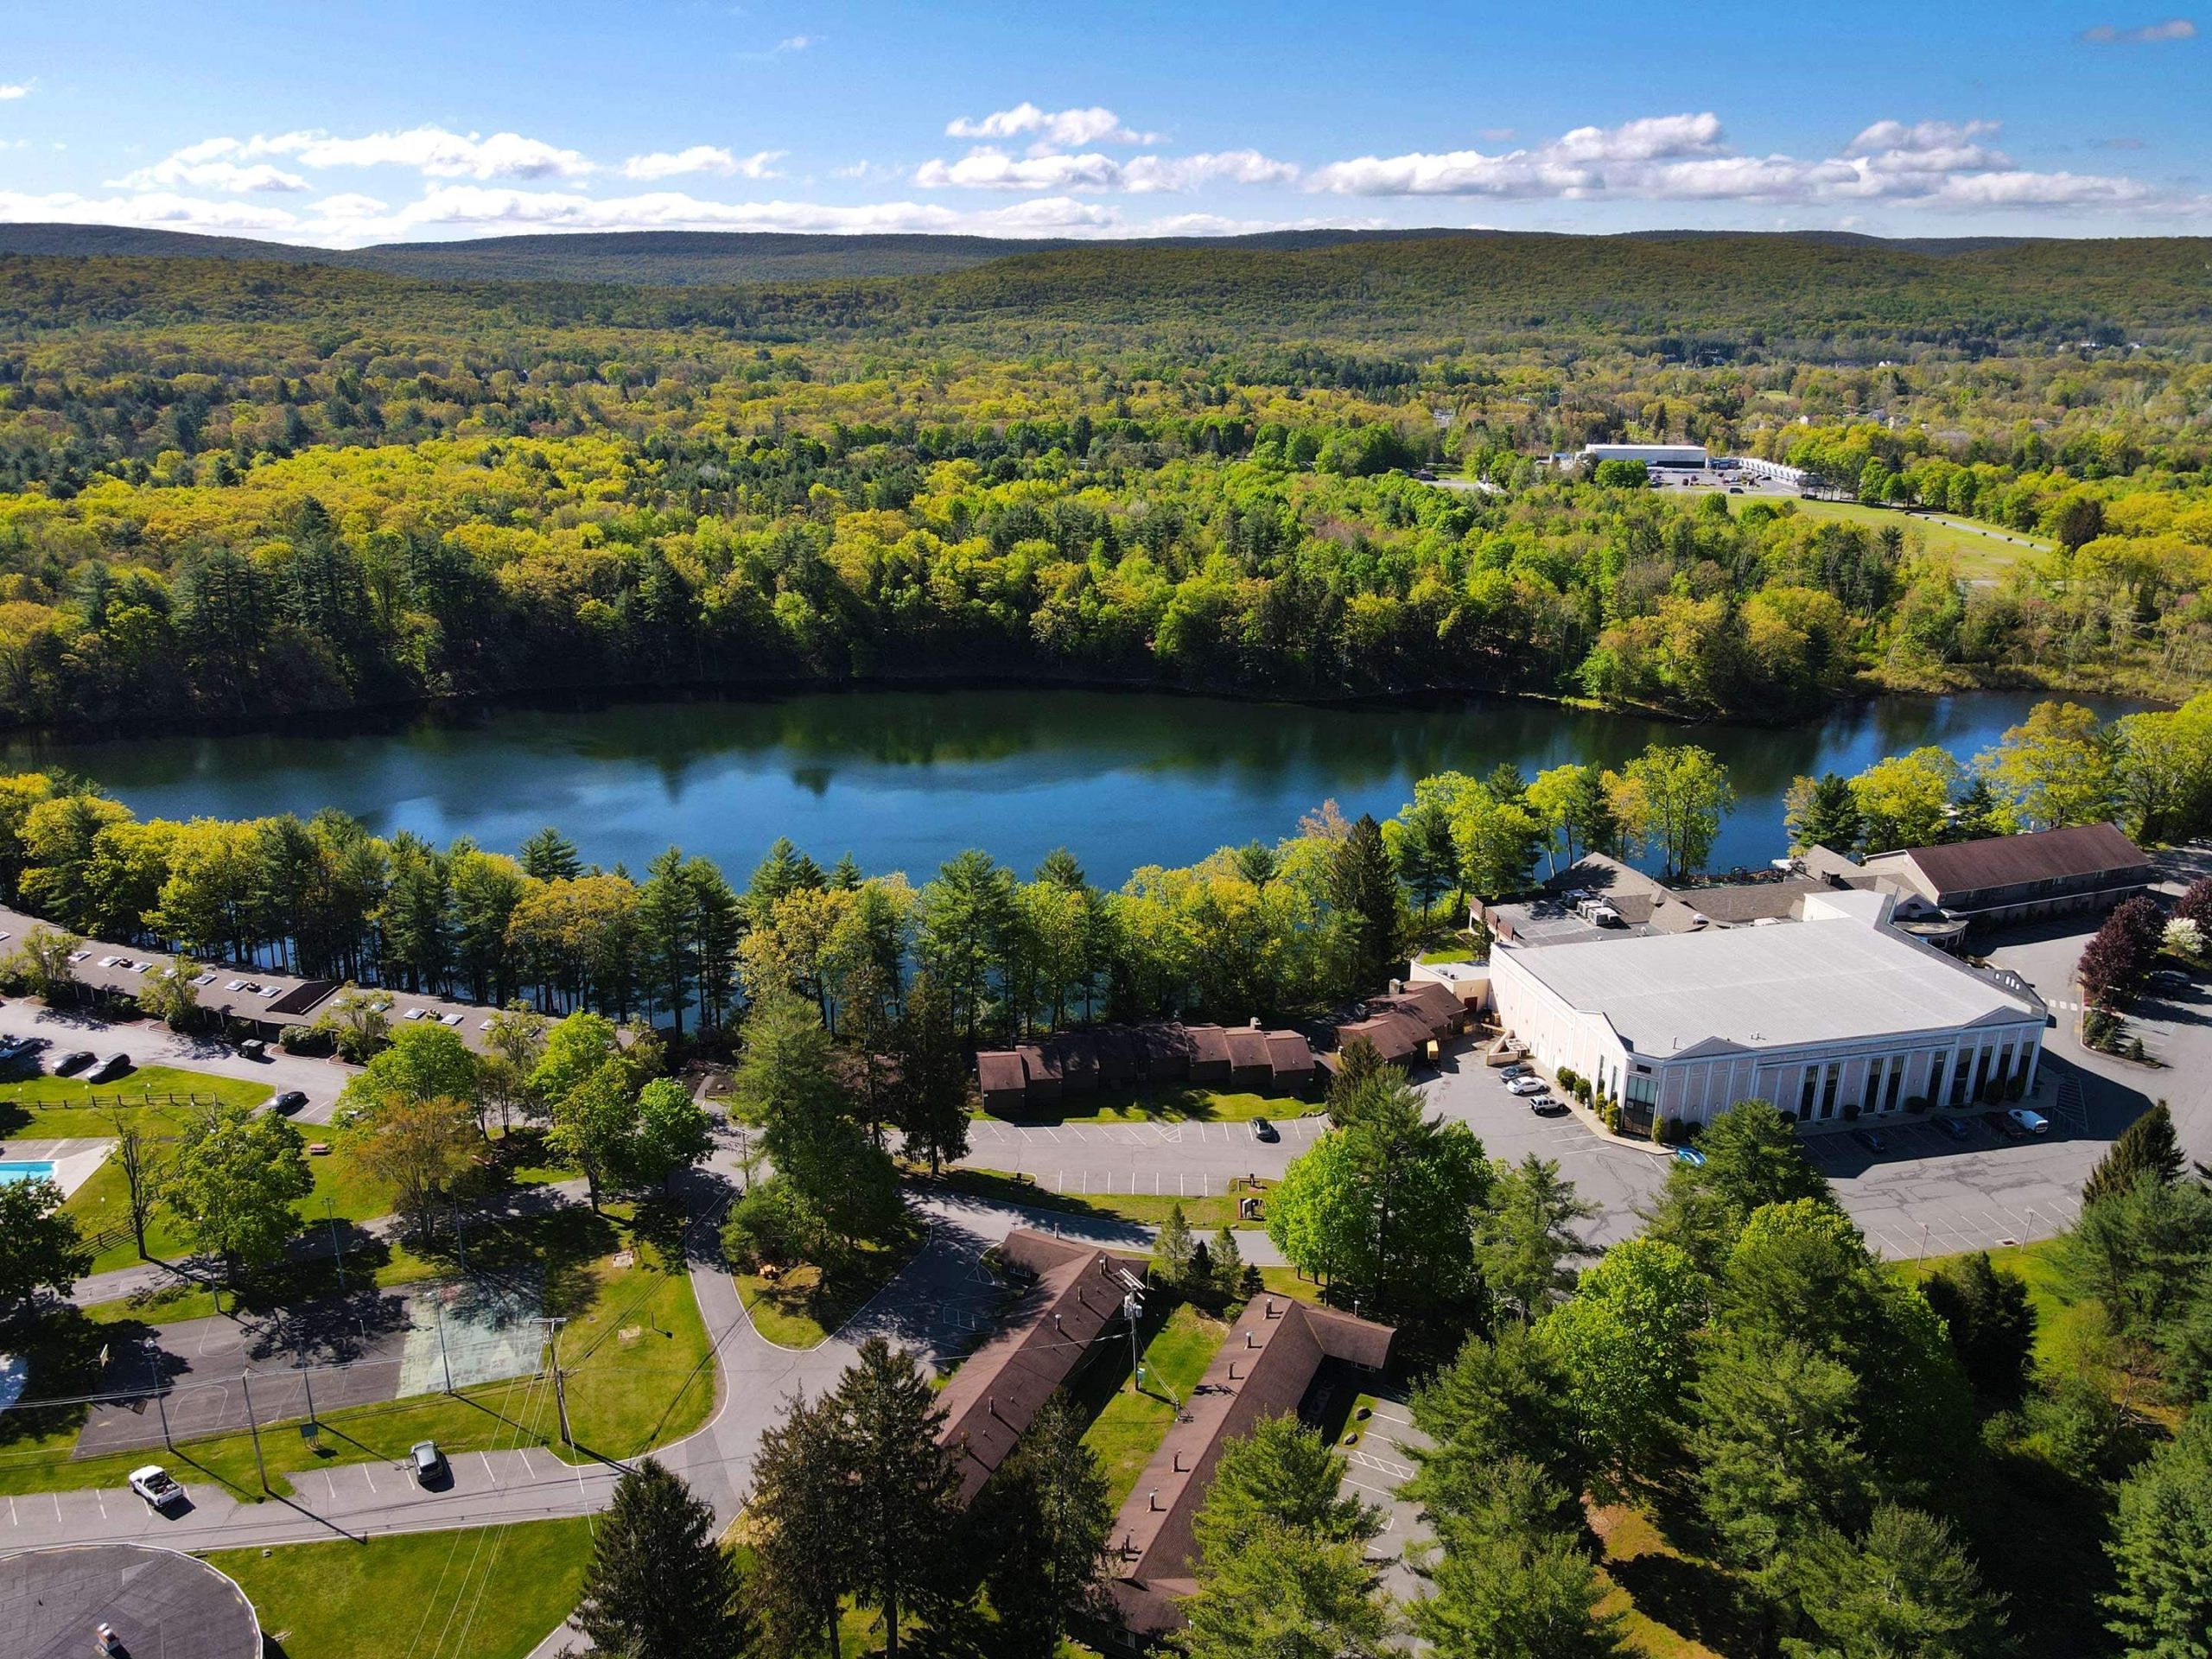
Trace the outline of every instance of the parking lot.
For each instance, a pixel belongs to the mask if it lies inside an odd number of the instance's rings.
[[[2142,1036],[2156,1065],[2145,1066],[2083,1049],[2075,1034],[2080,995],[2071,987],[2074,967],[2099,918],[2083,917],[1994,936],[1982,944],[1992,961],[2025,977],[2053,1008],[2037,1093],[2028,1103],[2050,1121],[2047,1134],[2013,1140],[1985,1124],[1980,1109],[1949,1115],[1966,1123],[1966,1138],[1953,1140],[1933,1127],[1934,1119],[1891,1115],[1868,1123],[1885,1144],[1878,1154],[1841,1128],[1806,1135],[1805,1147],[1875,1248],[1893,1259],[1988,1249],[2050,1236],[2076,1219],[2082,1185],[2113,1138],[2156,1099],[2167,1099],[2190,1156],[2212,1160],[2212,997],[2202,984],[2167,988],[2141,1004],[2129,1028]],[[1586,1115],[1540,1119],[1471,1052],[1427,1086],[1439,1109],[1471,1124],[1491,1155],[1516,1160],[1529,1151],[1559,1161],[1583,1194],[1605,1208],[1591,1231],[1595,1243],[1609,1243],[1636,1230],[1635,1213],[1664,1182],[1668,1155],[1599,1135]]]

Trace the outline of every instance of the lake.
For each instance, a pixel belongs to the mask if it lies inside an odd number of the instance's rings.
[[[839,690],[762,699],[638,702],[563,709],[503,705],[380,728],[64,741],[19,736],[1,744],[10,768],[58,764],[93,778],[143,816],[247,817],[338,805],[384,834],[405,828],[440,844],[462,834],[503,851],[547,823],[562,827],[588,860],[636,874],[670,843],[712,857],[741,882],[777,835],[787,835],[825,864],[849,850],[870,873],[903,868],[920,881],[956,851],[979,845],[1026,873],[1052,848],[1071,847],[1095,880],[1117,886],[1139,864],[1190,862],[1223,844],[1290,835],[1301,814],[1332,797],[1348,815],[1395,813],[1420,777],[1450,768],[1480,774],[1509,760],[1529,772],[1574,759],[1621,764],[1653,741],[1701,743],[1730,766],[1740,802],[1714,849],[1714,868],[1760,865],[1783,851],[1783,795],[1794,777],[1834,769],[1849,774],[1886,755],[1933,742],[1969,760],[2025,716],[2034,693],[1989,693],[1860,702],[1793,728],[1675,724],[1524,702],[1463,699],[1352,707],[1245,702],[1108,690],[988,689]],[[2139,706],[2116,700],[2076,697],[2107,718]]]

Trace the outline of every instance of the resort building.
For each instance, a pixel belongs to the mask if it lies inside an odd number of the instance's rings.
[[[1499,1020],[1547,1071],[1572,1070],[1622,1103],[1625,1128],[1643,1133],[1656,1117],[1698,1124],[1743,1098],[1767,1098],[1813,1126],[1904,1111],[1915,1100],[1952,1108],[2034,1087],[2047,1013],[2038,996],[2015,976],[1981,971],[1892,926],[1894,894],[1817,886],[1791,893],[1787,913],[1681,932],[1586,930],[1548,943],[1499,941],[1490,964]]]
[[[2107,908],[2147,890],[2158,877],[2152,861],[2115,824],[2107,823],[1885,852],[1867,856],[1860,867],[1870,874],[1891,879],[1952,918],[1965,923],[2007,923],[2074,912]]]

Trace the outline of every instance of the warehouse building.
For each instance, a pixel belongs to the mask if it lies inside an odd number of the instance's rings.
[[[1982,972],[1891,926],[1896,897],[1879,891],[1836,889],[1798,893],[1789,914],[1681,933],[1648,932],[1497,946],[1491,957],[1492,985],[1501,1020],[1547,1071],[1568,1068],[1623,1103],[1624,1128],[1642,1134],[1656,1117],[1700,1124],[1743,1098],[1766,1098],[1814,1126],[1903,1111],[1916,1100],[1952,1108],[2033,1090],[2047,1014],[2034,991],[2014,976]]]
[[[1644,462],[1648,467],[1705,469],[1710,463],[1709,451],[1703,446],[1689,444],[1646,443],[1599,443],[1586,445],[1577,458],[1591,463],[1613,460]]]

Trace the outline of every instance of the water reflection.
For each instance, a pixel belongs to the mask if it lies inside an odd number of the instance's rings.
[[[1118,882],[1137,863],[1186,861],[1224,842],[1285,834],[1319,800],[1333,796],[1350,811],[1395,812],[1418,777],[1452,767],[1478,773],[1510,760],[1529,772],[1585,757],[1618,766],[1654,740],[1700,741],[1731,766],[1741,802],[1713,855],[1719,865],[1759,863],[1780,850],[1782,797],[1794,776],[1832,768],[1847,772],[1926,742],[1970,759],[2024,715],[2033,695],[2003,693],[1857,704],[1799,728],[1678,725],[1527,702],[1453,699],[1376,706],[1249,704],[1131,691],[906,689],[559,709],[507,707],[332,734],[298,731],[55,743],[20,737],[4,745],[9,765],[60,764],[96,778],[143,815],[233,817],[340,805],[385,833],[404,827],[440,842],[462,833],[505,849],[547,822],[562,825],[594,860],[636,870],[671,842],[742,874],[779,833],[828,859],[850,849],[868,868],[927,872],[961,847],[981,844],[1026,869],[1054,845],[1071,845],[1098,879]],[[2107,716],[2134,705],[2082,698]]]

